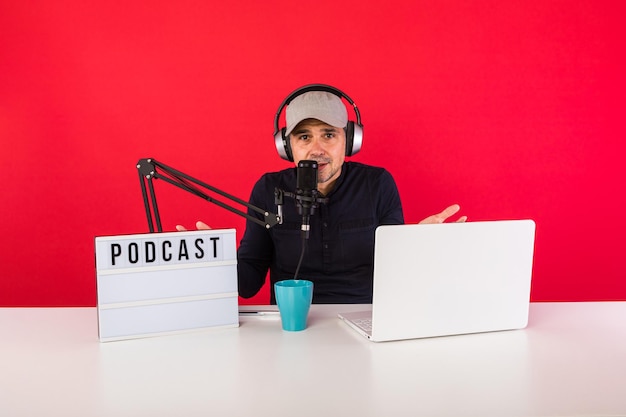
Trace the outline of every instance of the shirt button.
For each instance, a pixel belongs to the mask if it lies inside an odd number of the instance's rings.
[[[323,225],[324,227],[328,227],[328,226],[327,222],[324,222]]]

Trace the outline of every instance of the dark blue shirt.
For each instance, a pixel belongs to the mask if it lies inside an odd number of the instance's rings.
[[[400,224],[404,222],[400,198],[395,182],[389,172],[384,169],[353,162],[345,162],[333,189],[327,196],[327,203],[319,205],[310,219],[310,234],[298,278],[311,280],[314,284],[313,303],[372,303],[374,239],[376,227],[383,224]],[[238,251],[238,270],[239,294],[245,298],[255,295],[265,282],[268,268],[270,272],[270,303],[275,304],[273,284],[279,280],[293,279],[302,248],[301,232],[302,216],[298,214],[295,200],[286,197],[283,208],[283,223],[267,229],[248,220]],[[296,187],[296,167],[263,175],[253,188],[250,200],[251,204],[275,213],[274,190],[278,188],[288,192],[294,192]]]

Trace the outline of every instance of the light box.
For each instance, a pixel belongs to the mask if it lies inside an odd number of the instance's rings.
[[[239,326],[236,245],[236,229],[216,229],[199,231],[143,234],[95,237],[98,324],[100,342],[177,333],[207,328]]]

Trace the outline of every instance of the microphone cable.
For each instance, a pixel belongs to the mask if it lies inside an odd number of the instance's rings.
[[[299,272],[304,256],[305,250],[306,252],[307,239],[305,234],[301,234],[302,239],[302,248],[300,256],[295,273],[293,279],[296,280],[298,276]]]

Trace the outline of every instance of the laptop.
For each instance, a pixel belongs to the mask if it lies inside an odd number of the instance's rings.
[[[535,231],[535,223],[531,220],[502,220],[494,221],[434,224],[386,225],[377,227],[375,238],[372,311],[339,313],[341,319],[371,341],[389,341],[518,329],[526,328],[528,320]]]

